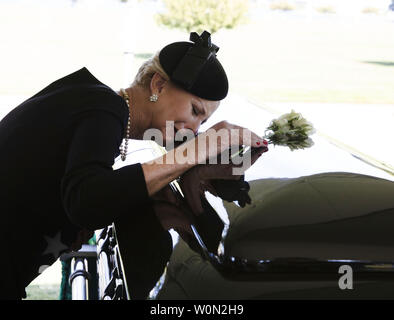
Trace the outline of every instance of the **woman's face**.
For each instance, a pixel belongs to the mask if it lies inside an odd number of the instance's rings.
[[[178,137],[184,134],[195,136],[198,132],[200,125],[204,123],[213,113],[219,107],[220,101],[212,101],[200,98],[176,86],[170,82],[166,81],[158,94],[159,98],[156,102],[152,102],[152,121],[151,126],[160,130],[164,138],[164,145],[174,141],[175,135],[178,131]],[[175,141],[175,145],[179,144],[182,141]],[[170,121],[170,126],[168,126],[168,121]]]

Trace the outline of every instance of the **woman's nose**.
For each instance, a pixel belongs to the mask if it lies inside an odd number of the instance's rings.
[[[201,121],[199,120],[197,120],[193,122],[189,124],[188,124],[187,128],[193,131],[194,135],[197,135],[199,129],[201,125]]]

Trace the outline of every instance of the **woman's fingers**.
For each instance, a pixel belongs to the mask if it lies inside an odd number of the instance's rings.
[[[245,172],[248,169],[259,159],[262,154],[268,151],[268,147],[263,147],[259,148],[253,148],[245,154],[243,156],[243,160],[240,164],[226,163],[221,163],[223,159],[219,159],[216,164],[211,164],[199,165],[191,170],[198,170],[198,175],[202,180],[217,179],[234,180],[238,180]],[[234,168],[239,168],[235,172]]]
[[[255,133],[248,129],[228,122],[227,121],[223,121],[216,124],[206,131],[211,130],[213,135],[216,131],[217,136],[221,138],[223,144],[227,144],[226,149],[231,146],[244,145],[254,147],[263,147],[265,144],[264,139]]]
[[[251,151],[251,166],[258,160],[263,153],[268,152],[268,147],[264,147],[260,148],[253,148]]]
[[[214,157],[235,146],[249,146],[256,148],[264,147],[268,144],[264,139],[255,133],[248,129],[225,121],[223,121],[216,124],[204,132],[198,135],[196,138],[189,141],[176,148],[176,155],[186,158],[186,163],[197,164],[205,163],[207,159]]]
[[[230,128],[231,136],[231,146],[242,145],[254,147],[258,148],[259,147],[263,146],[263,138],[257,135],[257,134],[246,128],[241,127],[234,125],[233,124],[231,130]]]

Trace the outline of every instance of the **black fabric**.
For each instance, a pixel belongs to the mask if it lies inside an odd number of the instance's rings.
[[[172,246],[173,248],[172,238],[169,232],[163,229],[157,218],[152,206],[148,206],[144,208],[136,208],[144,212],[139,212],[138,219],[133,215],[124,215],[114,220],[118,243],[124,267],[125,276],[129,290],[131,300],[144,300],[148,298],[149,294],[163,273],[172,253]]]
[[[8,286],[10,298],[23,297],[25,288],[38,274],[39,269],[46,265],[51,265],[61,253],[67,251],[82,229],[93,230],[104,227],[123,215],[142,214],[141,210],[135,210],[147,204],[149,199],[141,164],[130,165],[116,170],[111,169],[115,159],[118,155],[128,118],[127,104],[118,94],[95,78],[85,67],[54,82],[15,108],[0,121],[0,205],[1,225],[0,242],[8,251],[1,251],[0,271],[1,289]],[[2,293],[2,298],[6,298],[7,294]]]
[[[178,42],[172,43],[164,47],[160,52],[159,56],[160,64],[174,83],[185,90],[201,98],[209,100],[218,101],[223,99],[227,96],[228,90],[228,81],[227,76],[221,64],[217,58],[215,53],[220,49],[210,42],[210,35],[207,31],[201,35],[200,41],[198,41],[191,36],[194,42]]]

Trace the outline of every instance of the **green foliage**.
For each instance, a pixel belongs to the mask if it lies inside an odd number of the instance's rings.
[[[276,1],[270,4],[270,9],[273,10],[290,11],[294,10],[295,8],[295,6],[291,4],[286,1]]]
[[[361,11],[361,12],[365,14],[379,14],[379,9],[374,7],[367,7],[365,8]]]
[[[156,15],[156,20],[159,25],[163,25],[168,27],[187,31],[188,32],[194,31],[200,33],[205,30],[206,30],[212,33],[224,28],[231,29],[242,23],[246,22],[246,14],[249,8],[249,0],[181,0],[162,0],[167,8],[167,12]]]
[[[321,13],[331,14],[335,13],[335,9],[331,6],[320,6],[322,7],[317,7],[316,10]]]
[[[49,284],[47,285],[29,285],[26,289],[26,293],[27,297],[23,300],[59,300],[60,289],[58,284],[51,285]]]

